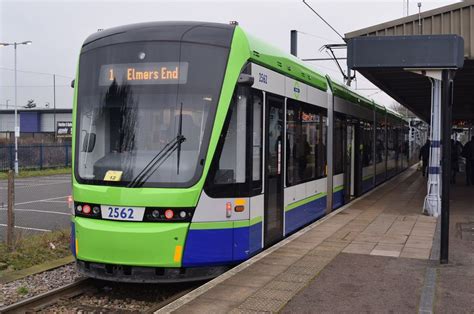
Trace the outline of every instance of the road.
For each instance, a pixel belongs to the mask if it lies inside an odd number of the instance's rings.
[[[70,175],[56,175],[51,176],[24,178],[17,178],[15,182],[15,227],[17,232],[28,233],[40,233],[60,229],[69,228],[70,224],[70,215],[71,211],[68,205],[68,196],[71,195],[71,179]],[[4,239],[6,233],[7,213],[7,180],[0,180],[0,242]]]

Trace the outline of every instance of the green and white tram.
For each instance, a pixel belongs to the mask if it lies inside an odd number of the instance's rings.
[[[297,230],[348,202],[406,168],[409,160],[406,144],[408,125],[399,116],[313,71],[297,59],[254,38],[237,25],[190,22],[154,22],[117,27],[92,34],[82,45],[75,84],[73,158],[73,183],[74,215],[72,219],[72,247],[79,269],[88,276],[117,281],[163,282],[209,278],[245,260]]]

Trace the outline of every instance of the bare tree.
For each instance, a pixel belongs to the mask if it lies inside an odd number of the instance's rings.
[[[26,105],[23,107],[28,109],[32,108],[35,108],[36,106],[36,104],[34,100],[33,99],[29,99],[31,100],[28,100]]]
[[[409,110],[405,107],[400,104],[401,103],[396,102],[392,102],[392,104],[388,107],[391,109],[406,118],[415,118],[416,116]]]

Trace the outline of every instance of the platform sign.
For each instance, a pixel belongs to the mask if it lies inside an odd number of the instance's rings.
[[[57,124],[56,129],[56,133],[57,137],[72,137],[72,122],[70,121],[58,121]]]

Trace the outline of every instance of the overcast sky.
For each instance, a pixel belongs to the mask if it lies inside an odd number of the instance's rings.
[[[32,40],[33,44],[29,46],[20,46],[17,51],[19,72],[18,77],[18,105],[22,106],[30,99],[34,99],[38,106],[44,108],[47,103],[53,105],[53,82],[52,73],[56,74],[56,104],[58,108],[72,108],[72,89],[68,86],[75,74],[80,48],[85,38],[98,30],[126,24],[149,21],[192,20],[227,23],[233,20],[237,21],[245,30],[282,49],[289,51],[289,35],[291,28],[300,31],[298,52],[300,58],[326,57],[327,55],[318,51],[321,46],[327,43],[340,43],[341,39],[312,13],[301,0],[259,1],[158,1],[79,1],[42,1],[38,0],[22,1],[0,0],[0,42],[7,42]],[[382,0],[370,1],[348,0],[344,1],[332,0],[307,0],[311,5],[342,34],[355,30],[402,17],[406,0]],[[13,75],[14,54],[12,47],[0,47],[0,108],[4,109],[7,98],[14,102]],[[341,82],[342,77],[333,62],[314,62],[309,65]],[[373,98],[381,104],[390,105],[393,100],[377,90],[360,90],[360,93]],[[459,1],[421,0],[423,11],[450,4]],[[369,82],[359,75],[356,85],[358,89],[374,88]],[[410,0],[410,13],[418,13],[417,0]]]

